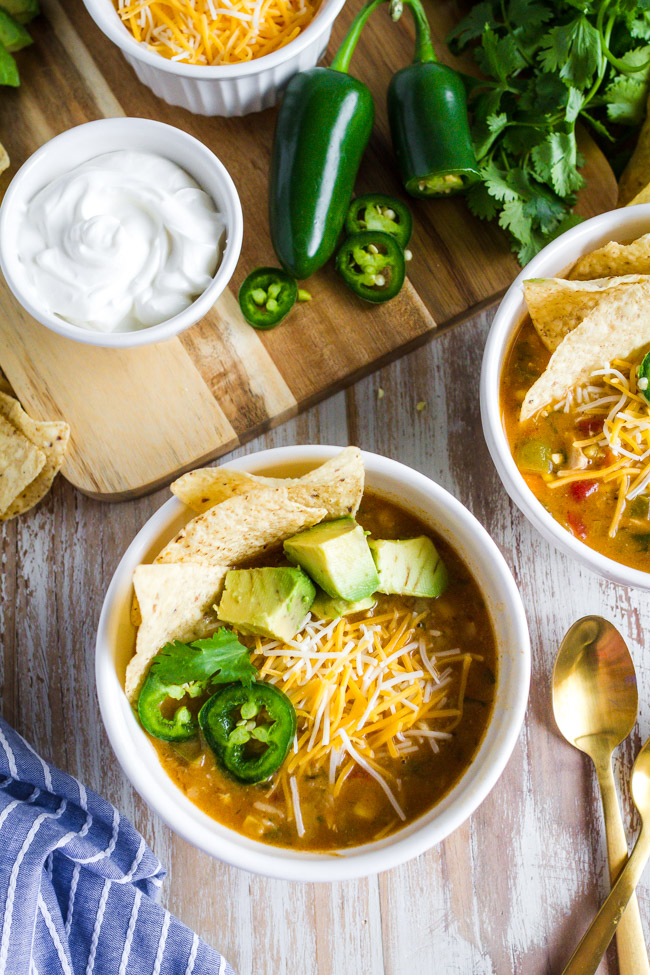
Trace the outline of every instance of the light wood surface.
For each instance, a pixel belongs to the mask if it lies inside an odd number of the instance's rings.
[[[47,757],[104,794],[136,823],[170,871],[163,890],[163,903],[228,956],[241,975],[553,975],[560,972],[608,889],[605,841],[595,778],[588,759],[565,742],[553,726],[549,680],[558,643],[569,624],[586,613],[600,613],[622,628],[638,670],[640,723],[616,757],[615,774],[623,793],[624,817],[631,840],[639,825],[632,813],[627,782],[635,753],[650,734],[650,601],[647,595],[607,584],[550,548],[509,501],[491,463],[481,433],[478,400],[466,394],[476,387],[489,316],[485,313],[249,445],[248,450],[297,442],[350,443],[397,458],[434,478],[463,501],[488,528],[513,570],[529,616],[533,653],[531,696],[525,725],[508,767],[489,797],[465,825],[435,849],[398,869],[359,882],[312,886],[265,880],[215,862],[178,838],[146,809],[117,766],[101,724],[94,688],[93,656],[95,631],[103,596],[122,552],[144,522],[168,496],[167,491],[115,506],[83,497],[61,478],[43,505],[22,518],[0,526],[0,710]],[[638,889],[646,937],[650,929],[650,875]],[[615,955],[610,951],[598,975],[617,974]],[[424,399],[428,408],[418,413],[415,405]]]
[[[384,306],[371,307],[355,298],[338,280],[331,265],[308,280],[313,301],[298,307],[284,325],[263,335],[246,326],[234,296],[243,278],[256,265],[277,263],[270,244],[267,217],[267,177],[276,111],[235,119],[206,119],[166,105],[139,83],[117,48],[98,31],[79,0],[44,0],[44,15],[31,25],[37,44],[20,54],[22,85],[17,91],[4,90],[0,104],[0,132],[13,163],[0,182],[0,190],[32,152],[50,138],[73,125],[104,116],[128,115],[154,118],[180,126],[206,143],[224,161],[238,188],[244,209],[245,233],[241,260],[229,289],[206,318],[182,336],[155,349],[134,349],[120,354],[73,343],[48,332],[25,314],[3,284],[0,288],[0,362],[30,413],[41,418],[64,417],[72,427],[71,447],[63,473],[77,488],[91,495],[116,499],[143,493],[170,480],[178,472],[231,449],[422,342],[481,307],[492,303],[511,281],[517,269],[501,230],[472,218],[462,200],[411,201],[416,220],[408,282],[397,299]],[[402,194],[393,166],[384,102],[390,74],[413,58],[412,24],[407,12],[399,26],[390,23],[387,10],[380,10],[370,22],[353,62],[353,72],[369,83],[378,109],[375,131],[359,175],[357,191]],[[587,216],[615,206],[616,186],[605,158],[586,135],[583,140],[588,185],[580,200],[580,211]],[[451,3],[437,3],[431,19],[438,45],[446,61],[450,56],[442,41],[457,15]],[[360,2],[351,0],[335,25],[331,49],[335,49]],[[165,431],[165,437],[151,436],[155,427]]]

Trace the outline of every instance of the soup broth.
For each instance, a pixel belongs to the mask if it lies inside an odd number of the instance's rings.
[[[176,745],[151,738],[165,771],[192,802],[217,821],[254,839],[274,845],[312,851],[332,851],[359,845],[385,836],[423,814],[443,798],[473,761],[492,714],[497,672],[495,638],[484,600],[468,569],[450,546],[436,536],[434,542],[449,571],[448,589],[437,599],[379,595],[373,610],[331,622],[310,624],[317,635],[309,662],[300,659],[301,634],[285,649],[296,657],[279,656],[270,640],[239,635],[250,649],[261,680],[271,680],[293,700],[298,718],[297,742],[280,769],[266,782],[247,786],[225,775],[203,739]],[[399,507],[366,492],[357,516],[358,523],[377,537],[394,539],[432,534],[426,526]],[[364,683],[390,658],[391,703],[376,714]],[[356,727],[365,711],[366,749],[360,744]],[[413,712],[429,710],[413,728]],[[343,736],[333,739],[338,726],[348,727]],[[319,653],[326,659],[319,671]],[[309,667],[317,674],[306,680]]]

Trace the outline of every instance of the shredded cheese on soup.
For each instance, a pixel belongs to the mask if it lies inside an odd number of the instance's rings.
[[[592,435],[573,441],[572,448],[579,458],[585,458],[585,467],[576,464],[573,468],[560,469],[548,481],[549,487],[555,488],[577,481],[600,481],[604,483],[614,482],[618,494],[614,512],[609,528],[609,537],[615,537],[628,501],[648,492],[650,485],[650,404],[641,393],[637,375],[638,363],[615,359],[611,364],[593,372],[588,382],[574,389],[554,408],[558,411],[573,412],[579,420],[592,421],[596,428]],[[600,466],[586,466],[589,456],[603,456],[605,462]]]
[[[438,742],[452,737],[451,731],[461,722],[468,675],[473,659],[482,660],[482,656],[453,649],[434,652],[439,632],[428,627],[430,614],[396,610],[373,616],[324,622],[310,620],[295,639],[286,643],[255,638],[253,661],[259,668],[259,678],[277,685],[289,696],[297,712],[298,730],[293,748],[280,771],[275,787],[283,791],[288,814],[294,818],[299,836],[304,830],[299,800],[299,779],[322,770],[327,773],[333,796],[337,797],[350,773],[358,766],[378,782],[401,822],[407,818],[399,802],[399,781],[380,761],[389,757],[395,759],[416,752],[423,742],[438,752]]]
[[[118,14],[135,39],[167,59],[195,65],[217,65],[247,62],[278,50],[295,39],[314,17],[318,8],[318,0],[114,0]]]

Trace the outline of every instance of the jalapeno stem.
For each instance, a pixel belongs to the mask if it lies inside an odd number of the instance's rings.
[[[413,60],[414,63],[437,63],[438,59],[434,50],[431,35],[431,30],[429,22],[420,0],[401,0],[405,5],[409,7],[415,24],[416,38],[415,54]]]
[[[414,21],[416,33],[416,43],[414,63],[438,62],[433,46],[429,22],[420,0],[390,0],[391,15],[395,21],[401,16],[403,5],[409,6]],[[364,26],[373,11],[388,0],[369,0],[355,17],[331,64],[330,69],[348,73],[351,59]]]
[[[331,69],[344,73],[348,73],[351,59],[364,26],[370,15],[377,7],[386,2],[386,0],[369,0],[355,17],[330,66]]]

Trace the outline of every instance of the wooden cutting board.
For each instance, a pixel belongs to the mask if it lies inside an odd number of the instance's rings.
[[[165,104],[139,83],[117,48],[98,31],[79,0],[44,0],[44,16],[29,25],[37,43],[19,55],[22,84],[17,91],[4,88],[0,100],[0,138],[11,156],[11,169],[1,177],[0,191],[29,155],[52,136],[87,120],[125,115],[154,118],[177,125],[204,141],[228,167],[242,199],[245,226],[242,256],[230,288],[204,320],[178,338],[162,344],[121,352],[78,344],[49,332],[24,313],[4,284],[0,284],[0,363],[28,411],[37,418],[65,417],[72,427],[71,449],[62,473],[82,491],[99,499],[118,500],[149,492],[184,470],[222,454],[343,387],[498,299],[518,270],[500,229],[473,219],[462,200],[410,201],[416,220],[408,282],[399,297],[382,307],[368,307],[348,293],[329,266],[308,281],[313,301],[297,308],[285,324],[268,333],[255,332],[241,319],[235,295],[243,278],[256,265],[277,263],[270,244],[266,211],[268,167],[276,112],[272,110],[238,119],[203,118]],[[355,56],[353,71],[370,85],[378,108],[375,130],[358,178],[357,191],[402,194],[392,161],[384,101],[391,73],[411,60],[414,40],[408,12],[396,26],[382,9],[374,15]],[[587,216],[615,207],[616,185],[607,161],[587,136],[583,141],[587,182],[579,210]],[[452,64],[442,40],[458,15],[452,4],[435,3],[431,18],[440,55]],[[330,51],[338,44],[360,2],[350,0],[335,26]]]

